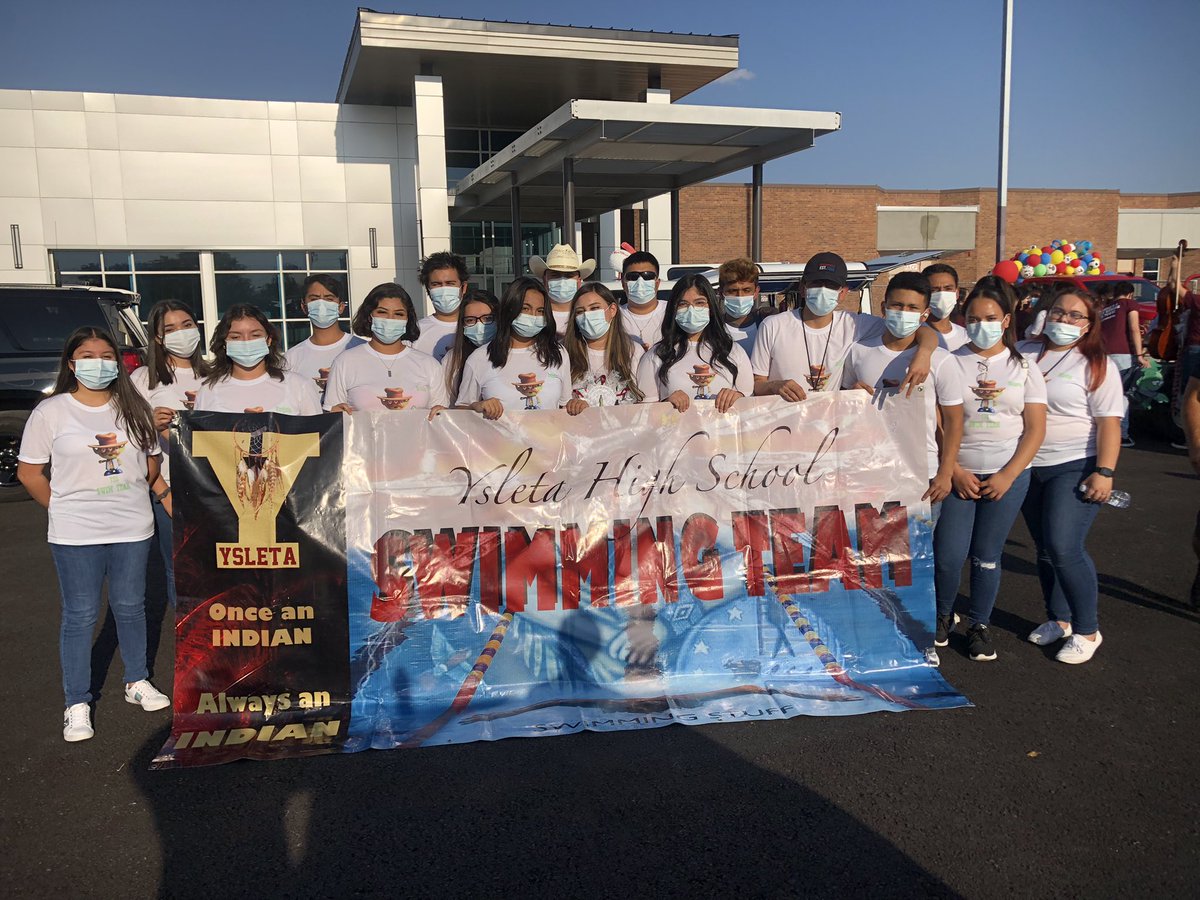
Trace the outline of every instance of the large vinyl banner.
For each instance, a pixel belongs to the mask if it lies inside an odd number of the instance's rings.
[[[373,413],[308,418],[200,413],[185,416],[174,457],[178,607],[174,729],[157,764],[196,765],[222,761],[662,726],[959,706],[968,704],[925,660],[933,641],[932,546],[926,483],[924,399],[843,391],[791,405],[772,398],[742,400],[726,415],[700,404],[681,415],[664,403],[591,409],[574,418],[560,412],[509,413],[494,423],[467,411],[446,412],[428,423],[420,414]]]

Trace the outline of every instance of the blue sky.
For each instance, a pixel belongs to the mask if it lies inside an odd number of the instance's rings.
[[[874,184],[889,188],[950,188],[995,184],[999,99],[1001,0],[758,0],[596,4],[575,1],[411,0],[404,4],[375,0],[380,11],[740,35],[741,77],[691,94],[690,103],[835,110],[843,113],[843,131],[820,140],[814,149],[766,166],[768,182]],[[1010,184],[1014,187],[1111,188],[1127,192],[1200,190],[1200,116],[1195,41],[1200,31],[1200,2],[1192,0],[1104,0],[1058,5],[1016,0]],[[263,99],[333,100],[359,0],[308,2],[59,2],[7,3],[0,38],[0,87]]]

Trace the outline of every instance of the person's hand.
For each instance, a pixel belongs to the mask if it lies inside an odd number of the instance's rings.
[[[1014,477],[1003,471],[999,471],[989,476],[987,480],[981,483],[980,496],[993,502],[998,501],[1005,495],[1013,483]]]
[[[176,410],[166,407],[153,407],[153,413],[154,425],[156,430],[161,431],[166,430],[176,415]]]
[[[715,399],[715,407],[717,411],[723,413],[728,411],[738,399],[745,397],[743,393],[733,388],[723,388],[718,393]]]
[[[348,403],[339,403],[330,409],[330,412],[340,412],[346,414],[350,414],[354,412],[354,408]]]
[[[874,387],[862,381],[858,381],[854,386],[854,389],[860,389],[868,393],[868,395],[873,396],[875,392]]]
[[[930,480],[928,490],[923,494],[922,499],[927,499],[932,503],[936,503],[942,501],[951,491],[953,487],[953,480],[951,474],[947,473],[939,473]]]
[[[244,409],[244,413],[252,414],[257,413],[264,413],[264,407],[249,407]]]
[[[922,348],[915,353],[905,377],[900,386],[903,391],[906,387],[905,396],[909,397],[916,386],[923,384],[930,374],[932,353]]]
[[[1090,502],[1101,503],[1106,503],[1111,495],[1113,478],[1093,473],[1081,483],[1081,493],[1084,499]]]
[[[504,410],[502,402],[497,399],[493,398],[476,401],[470,407],[477,412],[482,414],[486,420],[495,420],[501,417]]]
[[[788,379],[778,383],[775,392],[776,394],[789,402],[800,402],[805,400],[807,395],[803,388],[796,381]]]
[[[960,467],[956,467],[951,480],[954,491],[960,498],[974,500],[980,499],[980,490],[981,484],[974,474]]]
[[[432,421],[437,416],[447,408],[441,405],[435,405],[430,410],[428,416],[428,421]]]
[[[566,412],[572,416],[576,416],[589,407],[587,402],[579,398],[572,398],[565,406]]]
[[[168,517],[173,519],[173,498],[171,494],[169,494],[161,500],[161,504]]]
[[[690,405],[690,399],[686,393],[680,389],[670,394],[667,400],[678,412],[686,412]]]

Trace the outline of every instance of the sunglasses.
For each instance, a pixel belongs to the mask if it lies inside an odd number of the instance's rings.
[[[654,272],[649,272],[643,271],[641,272],[629,272],[624,275],[624,280],[629,281],[642,280],[651,281],[658,278],[658,274]]]

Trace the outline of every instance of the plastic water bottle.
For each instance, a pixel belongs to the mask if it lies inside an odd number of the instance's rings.
[[[1131,497],[1129,493],[1117,490],[1112,490],[1106,504],[1114,508],[1121,509],[1129,508],[1131,501]],[[1080,484],[1079,488],[1081,493],[1086,492],[1086,485]]]

